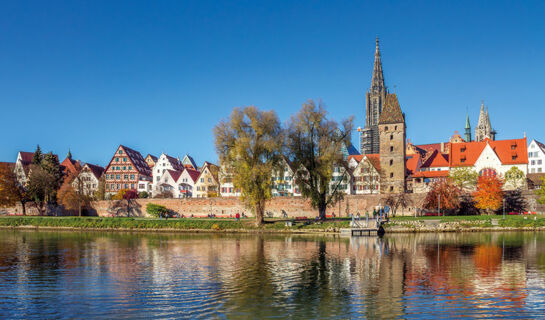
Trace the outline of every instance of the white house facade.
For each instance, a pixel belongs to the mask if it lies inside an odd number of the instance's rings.
[[[545,146],[544,144],[533,139],[530,143],[528,147],[528,173],[545,173]]]

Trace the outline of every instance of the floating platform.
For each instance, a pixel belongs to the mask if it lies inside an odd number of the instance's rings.
[[[381,228],[341,228],[340,231],[341,236],[350,236],[348,237],[357,236],[375,236],[379,235],[385,231]]]

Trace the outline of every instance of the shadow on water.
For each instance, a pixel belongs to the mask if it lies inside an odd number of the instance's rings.
[[[85,232],[35,232],[3,230],[0,239],[0,318],[71,318],[75,317],[128,318],[270,318],[399,318],[412,317],[455,318],[464,316],[515,317],[529,318],[544,314],[545,280],[545,233],[391,234],[381,238],[373,237],[346,238],[315,236],[186,234],[180,235]]]

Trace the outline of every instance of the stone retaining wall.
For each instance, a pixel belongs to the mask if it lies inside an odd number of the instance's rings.
[[[148,203],[153,203],[165,206],[174,212],[186,216],[206,216],[211,213],[219,217],[225,217],[234,216],[237,212],[252,216],[252,212],[242,204],[238,198],[219,198],[163,199],[138,199],[129,201],[129,216],[147,216],[145,208]],[[281,217],[284,210],[289,217],[314,217],[318,214],[317,210],[312,208],[309,201],[300,197],[276,197],[267,203],[266,212],[275,217]],[[372,212],[374,207],[380,204],[384,204],[385,195],[372,194],[374,195],[347,195],[344,200],[327,209],[327,214],[343,217],[351,213],[359,212],[362,216],[367,211]],[[127,200],[119,201],[98,201],[92,202],[90,207],[84,210],[84,215],[99,216],[127,216]],[[413,215],[421,206],[426,194],[407,194],[414,204],[403,211],[399,208],[397,215]],[[543,205],[537,205],[535,194],[525,191],[524,195],[529,211],[545,212]],[[51,207],[47,210],[49,215],[78,215],[73,211],[66,211],[58,207]],[[0,214],[22,214],[20,205],[13,208],[0,208]],[[38,211],[30,204],[27,204],[27,215],[37,215]]]

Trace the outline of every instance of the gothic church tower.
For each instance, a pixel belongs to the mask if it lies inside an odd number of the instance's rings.
[[[396,94],[388,94],[386,97],[386,102],[379,119],[378,127],[379,131],[380,151],[380,189],[381,193],[401,193],[405,192],[406,186],[405,182],[406,168],[405,158],[406,154],[406,132],[405,117],[401,110]]]
[[[376,41],[376,47],[374,64],[370,90],[366,94],[366,122],[360,139],[360,150],[362,154],[376,154],[380,152],[379,131],[378,126],[379,122],[379,118],[383,108],[388,92],[385,84],[382,67],[380,50],[379,47],[379,40],[377,36]]]
[[[482,100],[480,113],[477,126],[475,129],[475,141],[481,141],[487,138],[492,139],[490,140],[495,140],[495,136],[496,132],[492,128],[488,112],[488,108],[484,109],[484,103]]]

